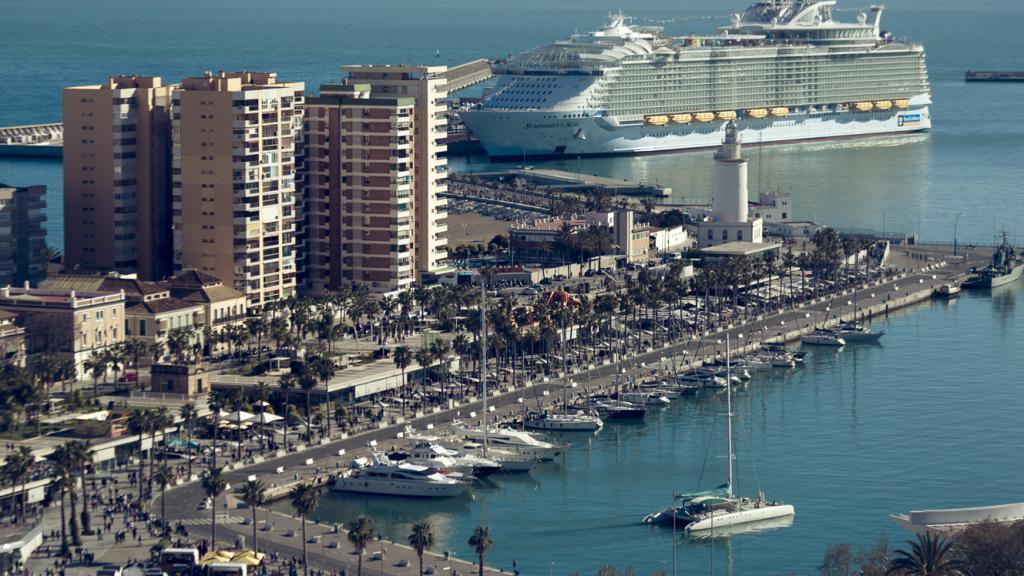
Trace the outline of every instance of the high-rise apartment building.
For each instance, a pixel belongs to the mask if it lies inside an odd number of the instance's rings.
[[[369,84],[372,94],[377,97],[413,98],[415,102],[415,122],[413,126],[413,152],[414,263],[417,276],[430,275],[447,270],[447,201],[439,196],[446,190],[447,160],[441,155],[447,150],[444,141],[447,135],[447,80],[444,76],[446,66],[343,66],[341,69],[349,84]]]
[[[415,225],[413,192],[414,184],[413,169],[417,158],[413,134],[417,119],[415,101],[412,97],[375,97],[369,84],[322,84],[320,96],[309,97],[306,104],[303,188],[305,231],[304,275],[307,288],[313,291],[336,290],[343,286],[362,285],[377,293],[392,293],[406,289],[415,281],[414,248]]]
[[[162,85],[160,77],[134,76],[116,76],[104,84],[64,88],[63,94],[64,152],[64,221],[66,244],[63,248],[66,268],[100,271],[137,272],[142,279],[161,279],[171,272],[171,229],[169,192],[169,106],[172,87]]]
[[[279,81],[273,72],[221,72],[183,80],[172,96],[172,201],[174,237],[174,268],[179,271],[189,267],[222,278],[225,284],[245,294],[250,307],[291,296],[296,287],[295,240],[295,142],[301,135],[305,85]]]
[[[46,187],[41,185],[17,188],[0,184],[0,286],[28,283],[35,285],[47,275],[47,251],[45,231],[43,225],[46,219],[44,212]]]

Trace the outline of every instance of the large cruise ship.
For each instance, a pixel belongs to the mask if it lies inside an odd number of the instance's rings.
[[[514,158],[649,153],[719,146],[727,122],[736,120],[745,143],[765,144],[872,136],[929,130],[930,93],[923,46],[898,40],[880,28],[883,6],[875,6],[856,16],[856,23],[833,20],[836,0],[760,0],[712,36],[666,37],[662,28],[630,25],[627,17],[614,14],[602,29],[549,44],[495,65],[498,82],[477,109],[461,112],[463,120],[492,157]]]

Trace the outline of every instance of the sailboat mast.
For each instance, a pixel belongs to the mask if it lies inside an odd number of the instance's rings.
[[[726,353],[727,375],[726,379],[727,383],[727,406],[728,428],[728,484],[729,496],[733,496],[733,462],[734,458],[733,449],[733,433],[732,429],[733,425],[732,421],[733,415],[731,405],[731,361],[730,338],[727,333],[726,340]]]
[[[568,378],[566,352],[566,342],[565,323],[564,310],[560,313],[561,327],[561,345],[562,361],[563,383],[563,412],[568,413]]]
[[[480,351],[481,360],[480,365],[480,378],[482,386],[482,394],[483,398],[482,407],[483,453],[485,457],[487,456],[488,442],[488,405],[487,400],[488,396],[487,385],[487,351],[486,298],[486,282],[481,280],[481,292],[480,315],[481,324]]]

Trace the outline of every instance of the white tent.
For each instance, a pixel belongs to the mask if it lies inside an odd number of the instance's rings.
[[[222,412],[218,414],[219,419],[222,420],[237,424],[249,421],[257,417],[253,414],[245,411],[234,411],[236,412],[226,413],[226,414]]]
[[[274,422],[283,420],[284,418],[280,416],[270,413],[265,412],[255,416],[255,422],[262,424],[270,424]]]

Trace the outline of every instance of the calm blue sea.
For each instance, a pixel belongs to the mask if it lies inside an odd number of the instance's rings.
[[[679,537],[679,574],[709,574],[712,558],[723,575],[731,554],[735,574],[813,574],[829,544],[850,543],[855,549],[871,547],[882,534],[898,547],[910,536],[887,515],[921,508],[966,506],[1021,501],[1024,459],[1017,457],[1024,392],[1017,384],[1024,362],[1018,352],[1024,341],[1023,285],[1018,284],[990,295],[969,294],[953,304],[928,302],[872,326],[887,331],[880,345],[849,345],[841,351],[813,349],[803,368],[758,376],[734,394],[738,493],[752,495],[763,489],[768,497],[794,503],[797,512],[791,526],[710,541]],[[666,507],[674,492],[713,487],[726,478],[725,397],[720,394],[681,400],[648,418],[646,424],[610,424],[595,435],[566,435],[572,446],[560,460],[535,469],[529,476],[499,476],[467,498],[438,502],[333,494],[323,496],[317,518],[326,521],[347,521],[358,515],[372,515],[384,535],[403,541],[413,522],[427,519],[444,535],[437,547],[464,559],[473,555],[466,542],[476,524],[491,526],[496,544],[489,563],[509,570],[514,559],[524,574],[594,574],[603,565],[632,566],[640,576],[671,569],[671,529],[640,525],[643,514]]]
[[[112,73],[160,74],[170,82],[211,69],[274,69],[284,78],[305,81],[311,91],[322,82],[335,79],[338,65],[350,63],[459,63],[476,57],[513,54],[578,30],[593,29],[612,9],[652,20],[676,19],[666,27],[672,33],[705,32],[727,22],[727,14],[743,10],[745,0],[583,0],[502,2],[462,0],[393,0],[382,2],[343,0],[236,0],[159,2],[155,0],[23,0],[4,3],[0,41],[0,126],[59,120],[61,86],[100,82]],[[1024,36],[1019,31],[1024,5],[1016,0],[893,0],[884,17],[884,27],[926,45],[934,99],[934,130],[928,137],[901,141],[800,146],[765,151],[751,176],[766,188],[793,192],[796,198],[795,216],[838,226],[918,232],[927,239],[951,241],[954,217],[961,212],[960,237],[982,243],[1004,228],[1024,242],[1024,204],[1016,201],[1024,174],[1024,85],[966,85],[961,81],[967,68],[1023,68]],[[663,156],[583,160],[579,167],[586,172],[671,185],[679,201],[707,200],[710,196],[710,154],[694,153]],[[59,162],[0,160],[0,182],[20,185],[41,183],[51,186],[49,218],[50,244],[62,247],[61,176]],[[839,16],[854,19],[854,11]]]
[[[966,297],[955,305],[928,305],[889,321],[884,347],[850,347],[838,354],[816,354],[805,369],[755,382],[739,394],[740,476],[745,487],[796,503],[798,512],[793,527],[730,540],[736,573],[811,573],[830,542],[869,546],[879,532],[903,537],[885,515],[914,507],[966,505],[1021,500],[1022,459],[1014,457],[1024,395],[1015,384],[1024,366],[1019,351],[1024,334],[1017,323],[1019,288],[993,297]],[[111,74],[161,74],[169,82],[210,69],[275,69],[283,78],[306,81],[308,89],[335,78],[338,65],[353,63],[459,63],[476,57],[507,55],[600,23],[611,9],[651,19],[675,19],[668,32],[708,32],[744,7],[744,0],[561,0],[479,1],[231,0],[23,0],[5,2],[0,22],[0,126],[60,120],[60,87],[101,81]],[[1024,241],[1020,187],[1024,177],[1024,85],[965,85],[961,79],[968,68],[1022,68],[1024,5],[1016,0],[892,0],[883,20],[886,29],[926,44],[934,99],[934,129],[928,136],[899,140],[774,148],[755,155],[750,181],[795,194],[796,216],[833,225],[920,233],[925,239],[952,240],[954,218],[960,213],[960,240],[986,242],[1003,227],[1018,241]],[[722,460],[714,458],[712,420],[721,415],[721,401],[713,398],[673,406],[643,426],[612,426],[589,439],[578,439],[563,461],[520,479],[502,479],[470,500],[438,504],[326,498],[319,515],[342,521],[365,511],[377,516],[388,534],[402,539],[407,523],[427,517],[444,533],[443,544],[465,558],[468,533],[476,523],[492,524],[497,542],[492,561],[508,569],[516,559],[524,573],[592,573],[602,564],[632,565],[645,574],[669,566],[671,534],[637,525],[641,515],[664,504],[673,490],[693,488],[706,459],[705,486],[722,474]],[[582,171],[670,185],[678,200],[707,200],[710,196],[710,154],[694,153],[581,161]],[[59,161],[0,159],[0,183],[50,185],[49,243],[62,248],[61,173]],[[713,552],[721,569],[729,552],[724,543],[682,543],[680,573],[707,572]]]

